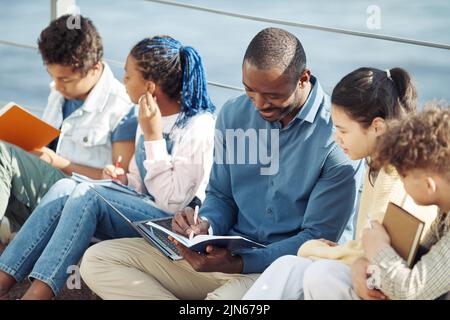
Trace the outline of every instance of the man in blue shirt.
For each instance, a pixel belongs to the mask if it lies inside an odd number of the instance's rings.
[[[241,250],[233,253],[226,249],[209,246],[204,254],[195,253],[178,243],[178,247],[185,260],[172,262],[160,258],[159,251],[146,249],[141,239],[114,240],[88,252],[83,259],[83,276],[92,289],[103,298],[198,299],[236,299],[241,297],[261,272],[280,256],[296,254],[299,247],[306,241],[319,238],[338,241],[344,232],[352,234],[351,218],[356,208],[356,199],[362,176],[363,164],[349,160],[333,139],[334,129],[330,115],[330,99],[324,93],[318,81],[306,66],[306,57],[300,42],[295,36],[281,29],[269,28],[258,33],[247,48],[243,64],[243,83],[247,93],[226,103],[219,114],[216,125],[215,157],[204,203],[197,222],[191,207],[175,215],[172,224],[173,230],[188,237],[192,231],[196,234],[237,235],[265,244],[266,248]],[[118,282],[121,261],[125,278]]]

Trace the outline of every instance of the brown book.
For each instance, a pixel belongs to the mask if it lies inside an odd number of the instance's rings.
[[[408,267],[412,267],[415,260],[415,257],[419,248],[421,236],[424,229],[425,223],[402,208],[391,202],[388,205],[383,221],[383,225],[387,231],[391,239],[391,246],[407,263]]]
[[[57,137],[59,136],[60,131],[34,115],[19,106],[15,102],[10,102],[1,109],[0,110],[0,140],[16,145],[27,151],[31,151],[46,146]]]

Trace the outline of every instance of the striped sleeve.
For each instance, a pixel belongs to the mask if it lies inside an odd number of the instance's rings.
[[[423,256],[420,261],[416,263],[412,269],[408,268],[405,261],[389,246],[377,253],[371,262],[380,268],[381,286],[381,291],[387,295],[390,299],[436,299],[450,291],[450,232],[447,232],[440,240],[431,247],[428,253]]]

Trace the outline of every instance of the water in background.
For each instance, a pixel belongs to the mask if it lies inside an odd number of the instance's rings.
[[[252,37],[268,24],[211,14],[139,0],[76,0],[82,14],[91,18],[102,35],[106,58],[124,61],[131,47],[141,38],[157,34],[169,34],[186,45],[191,45],[198,49],[202,55],[209,80],[241,87],[241,66],[243,54]],[[450,44],[450,2],[446,0],[405,0],[397,1],[347,0],[343,1],[323,0],[218,0],[214,1],[200,0],[191,0],[183,2],[246,14],[362,31]],[[319,79],[325,90],[330,92],[339,79],[349,72],[361,66],[369,66],[385,69],[399,66],[407,69],[414,77],[418,87],[421,103],[434,98],[450,100],[450,51],[417,46],[282,26],[297,35],[302,42],[308,58],[308,65]],[[49,90],[48,84],[50,79],[36,50],[15,48],[0,44],[0,103],[14,101],[41,112],[45,106]],[[35,45],[40,31],[48,25],[50,17],[50,0],[0,0],[0,39]],[[381,30],[367,30],[366,21],[369,16],[366,12],[367,7],[374,4],[381,8]],[[210,86],[210,92],[214,102],[219,107],[228,99],[239,94],[238,92]],[[112,65],[113,72],[121,80],[124,72],[120,66]]]

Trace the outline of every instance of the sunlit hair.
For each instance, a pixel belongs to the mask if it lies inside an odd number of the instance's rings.
[[[64,15],[53,21],[41,32],[38,41],[38,47],[45,64],[55,64],[72,67],[76,71],[80,72],[84,77],[96,64],[100,62],[103,56],[103,48],[101,38],[92,21],[84,16],[77,16],[80,22],[80,28],[69,29],[66,22],[74,16],[69,15]]]
[[[428,104],[423,112],[407,116],[405,119],[388,123],[388,129],[386,133],[379,138],[376,155],[373,159],[372,164],[374,168],[393,166],[401,176],[414,169],[422,169],[431,171],[436,173],[450,181],[450,111],[448,102],[439,102],[435,101]]]

